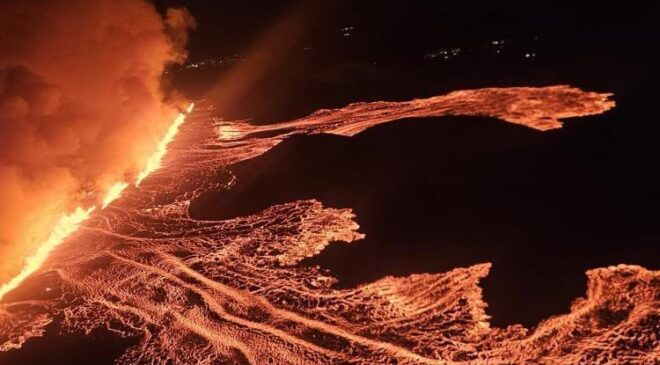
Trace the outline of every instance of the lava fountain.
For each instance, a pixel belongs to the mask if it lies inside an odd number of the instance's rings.
[[[169,127],[165,135],[159,143],[156,150],[147,160],[145,168],[138,174],[136,186],[139,186],[144,179],[162,166],[162,160],[167,152],[167,147],[177,134],[181,125],[185,122],[185,114],[181,113],[180,112]],[[189,115],[194,110],[194,103],[190,103],[186,110]]]
[[[0,300],[10,291],[16,288],[28,277],[39,269],[50,253],[58,246],[69,236],[76,231],[82,223],[88,219],[95,207],[84,209],[79,207],[72,213],[61,217],[52,230],[45,242],[39,246],[36,252],[32,255],[26,258],[22,270],[14,277],[9,281],[0,287]]]
[[[72,213],[62,216],[53,228],[47,239],[40,245],[35,253],[25,259],[24,265],[20,272],[0,287],[0,300],[9,292],[17,287],[28,277],[38,270],[48,257],[49,253],[61,244],[65,239],[78,230],[81,224],[87,220],[92,212],[96,209],[96,205],[88,208],[78,207]],[[139,174],[135,184],[137,186],[152,173],[162,167],[161,161],[167,152],[167,147],[174,139],[179,130],[179,127],[185,122],[186,116],[184,113],[179,113],[167,130],[164,136],[159,142],[155,151],[148,159],[146,163],[146,167]],[[122,193],[129,185],[127,182],[118,182],[111,186],[100,204],[101,209],[104,209],[114,201],[120,197]],[[189,115],[194,109],[194,103],[190,103],[186,110]]]

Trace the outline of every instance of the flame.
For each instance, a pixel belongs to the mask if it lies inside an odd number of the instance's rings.
[[[129,186],[127,182],[118,182],[111,186],[104,199],[102,203],[102,209],[104,209],[110,204],[121,196],[122,192]]]
[[[36,252],[25,259],[25,263],[21,271],[8,282],[0,286],[0,300],[9,292],[15,289],[28,277],[37,271],[55,248],[59,246],[62,242],[79,228],[81,224],[89,218],[91,213],[97,208],[96,205],[86,209],[78,206],[73,213],[62,216],[58,221],[44,243],[40,245]],[[158,145],[156,150],[148,159],[145,169],[138,175],[135,186],[139,186],[142,181],[154,171],[158,170],[161,166],[162,160],[166,153],[168,144],[172,141],[178,132],[179,128],[185,121],[185,114],[180,112],[168,129],[165,135]],[[122,192],[130,185],[125,182],[117,182],[111,186],[101,203],[101,209],[105,209],[110,204],[121,196]],[[195,106],[193,102],[187,107],[186,111],[189,115]]]
[[[139,186],[144,179],[162,166],[162,160],[167,151],[167,147],[177,134],[181,125],[185,122],[185,114],[179,113],[168,129],[165,135],[158,145],[156,150],[148,159],[145,167],[139,174],[136,181],[136,186]],[[194,107],[194,103],[191,103],[186,110],[188,114],[191,113]]]
[[[52,250],[56,248],[62,241],[78,229],[81,223],[88,219],[95,207],[84,209],[79,207],[71,214],[62,216],[56,224],[46,241],[43,243],[33,255],[26,258],[24,266],[20,273],[9,281],[0,287],[0,299],[7,293],[17,287],[24,280],[33,273],[37,271],[46,259]]]

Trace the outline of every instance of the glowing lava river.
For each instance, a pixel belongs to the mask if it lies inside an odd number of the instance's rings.
[[[119,183],[101,209],[87,212],[78,229],[52,251],[17,289],[8,292],[0,303],[0,353],[19,349],[32,338],[44,335],[45,327],[57,320],[62,332],[85,334],[99,328],[139,340],[117,359],[117,364],[606,364],[652,364],[659,357],[660,274],[637,266],[624,265],[587,271],[588,291],[584,298],[575,299],[570,313],[551,317],[532,330],[519,326],[491,328],[478,282],[487,275],[491,264],[485,263],[440,274],[418,274],[407,277],[388,277],[351,289],[335,289],[336,280],[320,268],[295,266],[303,259],[317,254],[332,241],[355,242],[363,238],[350,207],[334,210],[315,200],[294,201],[269,208],[254,215],[219,221],[194,220],[187,214],[190,201],[208,190],[231,189],[234,183],[231,165],[261,155],[291,135],[326,133],[351,136],[377,124],[412,117],[455,115],[489,116],[543,131],[561,127],[560,119],[602,113],[614,107],[609,94],[586,92],[566,86],[538,88],[511,88],[458,91],[442,96],[405,102],[356,103],[341,109],[319,111],[298,120],[261,126],[217,119],[210,104],[201,102],[187,120],[175,122],[181,133],[168,135],[169,148],[160,148],[150,164],[152,171],[138,177],[137,186]]]

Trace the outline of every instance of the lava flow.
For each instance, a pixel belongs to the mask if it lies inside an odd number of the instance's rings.
[[[40,245],[34,254],[25,259],[25,263],[21,271],[9,281],[0,286],[0,300],[9,292],[19,286],[25,279],[38,270],[47,258],[50,252],[58,246],[69,236],[76,231],[82,223],[88,219],[96,207],[94,206],[88,208],[77,207],[73,213],[64,216],[56,223],[46,241]],[[180,126],[185,120],[185,114],[179,113],[163,138],[159,143],[157,149],[148,160],[145,169],[140,173],[136,182],[136,186],[149,175],[161,167],[161,160],[166,153],[168,144],[173,140],[177,133]],[[110,204],[121,196],[122,192],[129,186],[127,182],[118,182],[111,187],[103,199],[101,205],[101,209],[105,209]],[[194,102],[187,107],[187,113],[191,113],[194,107]]]
[[[566,86],[468,90],[404,103],[357,103],[341,109],[321,111],[295,121],[259,126],[216,119],[211,105],[203,103],[184,125],[174,123],[182,131],[170,146],[164,163],[160,151],[151,166],[165,165],[151,183],[123,191],[122,198],[89,219],[76,234],[57,247],[30,280],[30,290],[19,288],[0,301],[0,351],[18,351],[30,338],[52,335],[46,328],[55,328],[64,333],[86,333],[100,328],[135,340],[115,362],[119,364],[212,364],[225,363],[256,364],[586,364],[652,364],[660,354],[658,337],[659,273],[627,265],[589,270],[587,295],[575,301],[569,313],[550,318],[531,330],[518,325],[505,328],[491,328],[478,282],[490,272],[488,262],[439,274],[418,274],[400,278],[388,277],[350,289],[335,289],[336,279],[320,268],[295,266],[304,258],[315,255],[333,241],[355,242],[363,238],[351,208],[329,208],[315,200],[300,200],[274,206],[253,215],[221,221],[194,220],[188,214],[188,205],[196,196],[212,189],[233,188],[232,164],[261,154],[294,134],[334,133],[350,136],[372,126],[405,117],[455,115],[487,115],[540,130],[561,127],[557,119],[605,112],[614,106],[608,94],[589,93]]]
[[[118,182],[111,186],[111,187],[105,196],[102,203],[102,209],[104,209],[114,201],[120,197],[122,193],[129,185],[125,182]]]
[[[88,219],[90,215],[95,208],[93,207],[86,209],[78,207],[72,214],[64,215],[54,226],[49,236],[43,244],[41,244],[36,252],[25,260],[24,266],[20,273],[14,277],[8,282],[4,284],[0,287],[0,300],[10,291],[16,288],[28,277],[38,270],[51,252],[58,246],[70,235],[78,229],[81,223]]]
[[[136,183],[136,186],[139,186],[143,180],[155,171],[162,167],[162,160],[167,152],[167,147],[174,138],[178,132],[180,126],[185,122],[185,114],[180,113],[169,127],[165,135],[158,145],[156,150],[148,159],[145,167],[138,175]],[[194,103],[191,103],[187,109],[187,113],[191,113],[194,107]]]

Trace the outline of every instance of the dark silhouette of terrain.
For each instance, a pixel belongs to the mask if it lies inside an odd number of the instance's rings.
[[[60,333],[59,326],[59,317],[54,322],[46,327],[46,336],[30,339],[20,349],[3,353],[0,357],[0,365],[16,365],[20,364],[39,365],[64,364],[77,365],[110,365],[115,364],[115,360],[121,356],[127,348],[138,343],[138,339],[132,338],[123,338],[108,330],[94,330],[89,334],[80,334]]]

